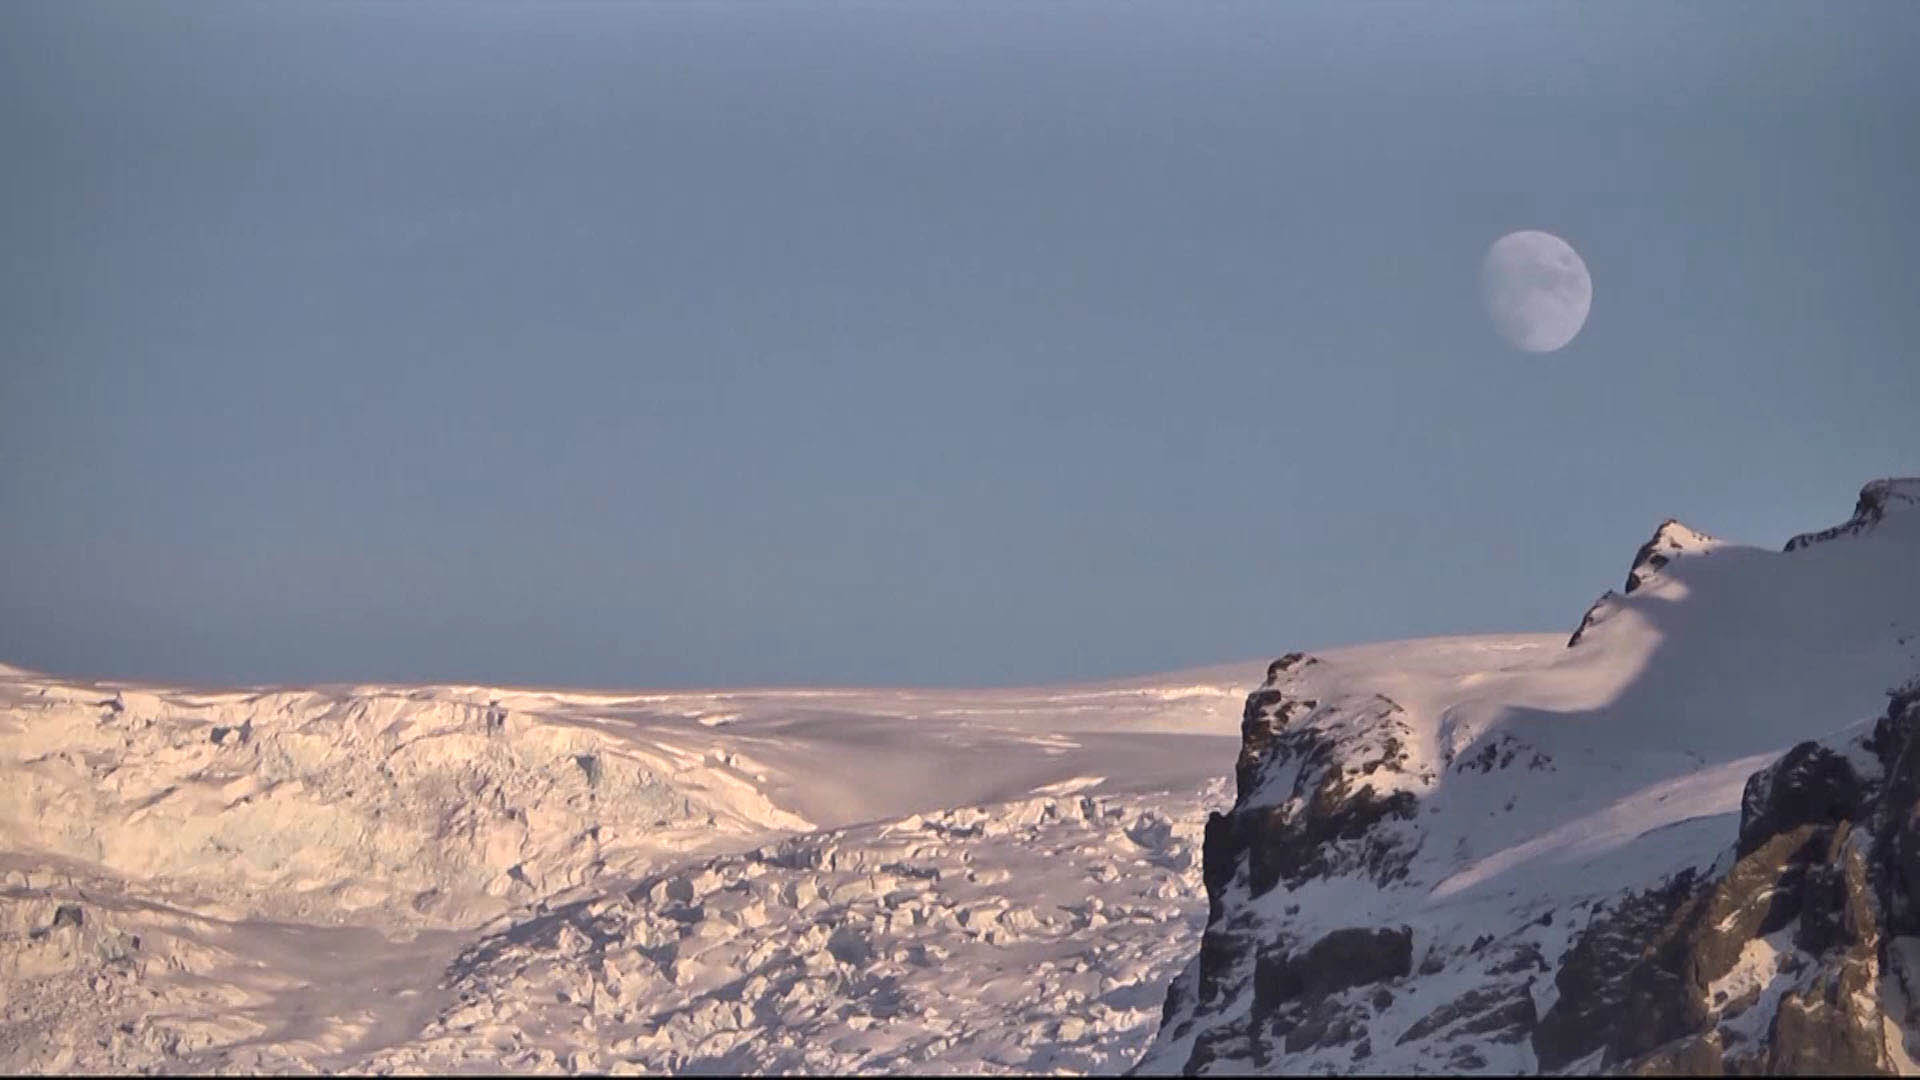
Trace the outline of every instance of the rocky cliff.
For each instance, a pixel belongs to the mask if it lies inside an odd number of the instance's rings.
[[[1458,638],[1283,656],[1246,703],[1233,809],[1208,819],[1202,863],[1210,910],[1200,949],[1169,990],[1160,1034],[1137,1068],[1146,1073],[1421,1071],[1702,1073],[1915,1072],[1907,1044],[1920,1021],[1911,989],[1920,975],[1920,624],[1920,480],[1869,483],[1850,521],[1771,551],[1724,543],[1668,520],[1635,555],[1624,591],[1603,595],[1565,645],[1533,638]]]

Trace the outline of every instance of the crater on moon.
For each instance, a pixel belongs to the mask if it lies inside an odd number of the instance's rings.
[[[1490,246],[1483,261],[1481,279],[1483,298],[1497,333],[1518,349],[1538,353],[1552,352],[1567,345],[1581,330],[1590,310],[1593,286],[1586,266],[1572,246],[1556,235],[1536,230],[1522,230],[1503,235]]]

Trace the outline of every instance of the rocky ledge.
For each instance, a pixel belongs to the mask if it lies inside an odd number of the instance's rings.
[[[1788,541],[1784,550],[1790,552],[1846,536],[1853,536],[1871,530],[1893,512],[1920,509],[1920,478],[1884,478],[1867,483],[1861,490],[1852,516],[1842,524],[1816,532],[1799,534]]]

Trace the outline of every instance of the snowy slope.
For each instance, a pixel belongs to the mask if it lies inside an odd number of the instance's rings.
[[[592,1068],[1043,1069],[1119,1071],[1151,1037],[1163,990],[1199,935],[1198,842],[1207,808],[1224,804],[1238,706],[1260,668],[1247,664],[1097,685],[1026,690],[764,690],[634,694],[468,687],[354,686],[228,691],[69,681],[6,668],[0,683],[0,1069]],[[595,926],[585,954],[573,921]]]
[[[1205,855],[1212,908],[1204,945],[1172,989],[1166,1025],[1142,1063],[1142,1071],[1520,1071],[1625,1067],[1633,1040],[1570,1033],[1565,1018],[1578,1011],[1603,1035],[1634,975],[1615,986],[1584,966],[1608,933],[1626,940],[1620,955],[1691,937],[1683,907],[1759,865],[1734,861],[1748,779],[1802,741],[1819,740],[1848,762],[1849,805],[1870,803],[1882,767],[1865,741],[1888,711],[1888,693],[1920,671],[1920,521],[1913,480],[1870,484],[1850,525],[1795,540],[1787,553],[1729,544],[1668,521],[1638,553],[1625,590],[1594,604],[1571,643],[1546,637],[1444,639],[1291,655],[1248,701],[1235,809],[1209,825]],[[1659,886],[1673,892],[1659,918],[1629,934],[1624,911]],[[1711,1031],[1735,993],[1714,986],[1688,1035]],[[1715,1063],[1755,1051],[1731,1028],[1713,1035]],[[1791,860],[1774,870],[1797,881],[1816,872]],[[1732,965],[1693,956],[1691,972]],[[1567,987],[1586,997],[1553,1013]]]

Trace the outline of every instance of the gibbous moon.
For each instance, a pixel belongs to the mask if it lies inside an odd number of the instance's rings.
[[[1533,353],[1550,353],[1567,345],[1580,331],[1591,309],[1592,283],[1586,266],[1572,246],[1557,236],[1534,229],[1509,233],[1491,244],[1482,263],[1481,283],[1486,308],[1498,333],[1516,348]]]

